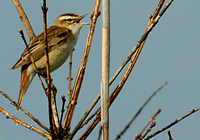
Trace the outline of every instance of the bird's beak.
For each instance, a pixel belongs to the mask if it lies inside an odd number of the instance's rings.
[[[75,21],[75,23],[79,24],[80,25],[89,25],[89,23],[80,23],[80,22],[84,17],[88,15],[89,14],[86,14],[82,16]]]

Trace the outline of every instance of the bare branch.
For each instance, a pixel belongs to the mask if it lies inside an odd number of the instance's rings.
[[[116,140],[120,139],[122,135],[127,131],[125,130],[129,130],[128,129],[133,122],[138,116],[144,108],[155,95],[168,83],[166,81],[165,84],[160,87],[154,92],[153,93],[147,100],[140,108],[134,116],[126,126],[120,133],[120,134],[117,135]]]
[[[70,134],[69,139],[72,138],[73,138],[73,136],[77,133],[79,129],[83,127],[86,123],[87,125],[87,123],[86,121],[83,125],[83,123],[91,111],[95,105],[96,104],[94,101],[93,103],[84,114],[80,121],[79,122],[75,127],[71,133]],[[95,101],[98,102],[98,100]]]
[[[0,89],[0,93],[6,98],[11,101],[12,105],[16,106],[17,107],[23,111],[23,113],[27,115],[28,116],[40,126],[48,132],[50,133],[50,130],[44,125],[36,118],[30,113],[23,108],[19,105],[16,103],[18,102],[16,102],[4,92]]]
[[[68,96],[69,100],[69,104],[71,101],[71,97],[72,91],[71,86],[71,82],[73,79],[72,77],[71,79],[72,67],[72,60],[73,50],[70,55],[69,64],[69,76],[67,77],[68,81],[68,94],[69,98]]]
[[[129,54],[123,63],[118,69],[111,79],[110,78],[109,84],[111,85],[113,82],[117,77],[123,69],[127,63],[131,60],[131,58],[138,48],[136,47],[134,47],[130,54]],[[161,8],[164,3],[165,0],[161,0],[153,15],[155,16],[153,17],[151,18],[151,20],[156,18],[153,18],[156,17],[158,14]]]
[[[171,133],[169,129],[168,132],[167,131],[169,138],[169,140],[174,140],[171,135]]]
[[[47,33],[47,14],[48,8],[46,6],[46,0],[43,0],[43,6],[41,7],[43,12],[43,16],[44,32],[45,48],[46,64],[47,83],[48,93],[48,101],[49,115],[49,119],[50,127],[52,138],[54,140],[55,138],[55,133],[57,129],[58,131],[57,125],[59,128],[59,124],[58,121],[55,121],[59,119],[58,118],[56,114],[57,114],[57,110],[55,102],[54,93],[51,87],[52,83],[52,81],[50,73],[50,69],[49,58],[48,50]]]
[[[21,20],[24,25],[25,28],[27,32],[30,39],[31,40],[37,36],[35,34],[28,19],[19,1],[20,0],[13,0],[13,2],[19,14]]]
[[[51,138],[51,136],[47,133],[46,133],[39,129],[21,120],[9,113],[1,107],[0,108],[0,112],[1,112],[7,116],[7,118],[9,118],[13,120],[15,120],[13,121],[17,124],[19,124],[31,130],[32,131],[33,131],[41,135],[50,140]]]
[[[156,126],[156,121],[152,121],[151,125],[150,126],[146,131],[146,133],[142,136],[142,140],[145,136],[146,138],[146,136],[152,129],[152,128]]]
[[[161,129],[150,135],[145,138],[144,139],[144,140],[148,140],[153,137],[168,129],[176,124],[184,119],[188,117],[194,113],[200,110],[200,107],[196,109],[194,109],[187,114],[182,117],[178,119],[177,119],[173,122]]]
[[[139,47],[139,44],[137,44],[132,50],[131,52],[124,61],[123,63],[118,69],[111,79],[110,78],[109,85],[111,85],[123,69],[126,65],[131,59],[131,58],[135,53]],[[163,3],[163,1],[161,0],[159,4],[154,13],[156,13],[153,15],[157,15],[157,14],[160,10],[161,7]],[[99,93],[94,102],[94,103],[98,103],[95,101],[98,101],[100,98],[100,93]],[[98,112],[100,109],[99,107],[95,112]],[[147,36],[145,34],[148,32],[144,33],[143,37]],[[96,115],[96,113],[92,114],[94,115],[91,115],[91,117]],[[144,38],[142,38],[141,41],[138,42],[140,42],[144,40]],[[151,20],[153,19],[151,15],[150,21]],[[87,123],[89,121],[88,119]]]
[[[99,15],[99,10],[100,0],[96,0],[94,11],[94,12],[91,23],[90,30],[88,35],[87,42],[85,48],[81,65],[79,68],[78,72],[73,89],[72,95],[72,99],[70,103],[69,104],[67,112],[65,116],[64,122],[62,126],[64,130],[70,128],[72,118],[76,103],[77,103],[78,97],[84,76],[85,72],[85,70],[88,58],[91,45],[91,44],[93,37],[94,32],[97,19]]]
[[[81,125],[81,129],[83,126],[86,125],[93,117],[97,115],[101,108],[100,107]],[[94,107],[95,106],[99,99],[97,97],[89,108],[85,113],[84,116],[86,116],[86,118]],[[99,97],[100,98],[100,96]],[[87,115],[87,116],[86,115]]]
[[[99,113],[95,119],[90,125],[84,133],[78,140],[84,140],[89,136],[92,131],[96,126],[100,120],[101,118],[101,113]]]
[[[148,21],[152,23],[150,25],[149,23],[146,29],[146,30],[141,38],[138,42],[136,46],[134,47],[136,50],[136,51],[133,56],[129,65],[121,81],[113,92],[109,100],[109,104],[111,105],[116,98],[126,82],[126,81],[130,74],[137,60],[142,49],[147,38],[149,34],[156,25],[158,22],[160,18],[168,8],[172,1],[173,0],[170,0],[170,1],[167,5],[156,18],[156,19],[151,22],[151,21],[152,20]],[[101,113],[99,113],[98,117],[95,119],[85,132],[79,139],[86,139],[87,137],[98,123],[100,121],[101,117]],[[159,4],[158,6],[160,6]],[[157,15],[157,12],[156,13]]]
[[[146,130],[149,125],[150,124],[154,121],[156,117],[161,111],[161,109],[158,109],[154,114],[149,121],[142,130],[138,135],[137,133],[137,137],[136,135],[135,140],[137,140],[141,138],[142,137],[142,133]]]
[[[102,135],[102,125],[99,130],[98,140],[100,140]]]

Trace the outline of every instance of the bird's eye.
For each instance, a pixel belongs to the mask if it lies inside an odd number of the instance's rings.
[[[72,21],[71,17],[70,19],[69,17],[68,21]]]

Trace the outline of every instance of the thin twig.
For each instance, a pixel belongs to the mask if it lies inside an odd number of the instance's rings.
[[[73,50],[70,55],[69,64],[69,76],[67,77],[68,81],[68,94],[69,98],[68,96],[69,100],[69,104],[71,101],[71,92],[72,94],[71,81],[74,79],[71,78],[72,70],[72,57],[74,49]]]
[[[100,0],[96,0],[94,11],[94,12],[91,23],[90,30],[88,35],[87,42],[85,48],[81,65],[79,68],[78,72],[74,85],[72,95],[72,99],[68,107],[67,113],[66,113],[63,125],[62,124],[63,129],[66,129],[70,128],[72,118],[76,103],[77,103],[78,97],[82,84],[83,78],[84,78],[85,70],[89,54],[91,46],[91,44],[93,37],[94,32],[97,19],[99,15],[99,10]]]
[[[22,29],[19,30],[20,35],[24,42],[27,50],[28,52],[34,67],[36,72],[38,72],[36,65],[31,53],[28,45],[26,40]]]
[[[65,104],[66,100],[64,94],[62,97],[61,95],[62,101],[62,107],[61,112],[60,125],[60,129],[61,127],[63,116],[65,109]]]
[[[100,126],[98,138],[97,140],[101,140],[102,132],[102,126]]]
[[[194,113],[200,110],[200,106],[199,108],[191,110],[189,113],[178,119],[177,119],[168,125],[161,129],[150,135],[145,138],[144,139],[144,140],[148,140],[153,137],[168,129],[176,124],[184,119],[188,117]]]
[[[137,133],[137,137],[136,135],[135,140],[138,140],[139,137],[139,140],[142,136],[142,134],[147,128],[155,119],[157,115],[161,112],[161,109],[158,109],[154,114],[149,121],[141,131],[138,135]]]
[[[31,130],[32,131],[33,131],[41,135],[50,140],[51,138],[51,136],[47,133],[46,133],[43,131],[25,122],[16,117],[9,113],[4,109],[0,106],[0,112],[1,112],[7,116],[7,118],[9,118],[13,120],[15,120],[13,121],[17,124],[19,124]]]
[[[109,84],[110,86],[113,82],[117,77],[123,69],[127,63],[131,60],[131,58],[138,48],[135,46],[131,52],[127,57],[123,63],[118,69],[111,79],[110,79]],[[158,7],[156,9],[153,15],[155,16],[153,17],[152,16],[151,20],[156,18],[153,18],[155,17],[158,15],[158,14],[160,10],[160,9],[164,3],[165,0],[161,0]]]
[[[131,58],[135,53],[139,47],[139,44],[137,44],[132,50],[131,52],[127,57],[122,64],[118,69],[111,79],[110,78],[109,85],[109,86],[111,85],[123,69],[126,65],[131,59]],[[162,5],[164,1],[162,0],[161,0],[159,4],[154,13],[155,13],[153,18],[151,15],[151,19],[149,20],[151,20],[156,16],[158,15],[158,11],[159,12]],[[95,100],[95,101],[97,104],[96,100],[99,100],[100,98],[100,93],[99,93]],[[93,118],[91,117],[96,115],[97,114],[93,113],[90,118]],[[99,107],[95,112],[97,112],[101,109]],[[148,25],[150,23],[149,21]],[[142,41],[144,39],[143,37]]]
[[[155,128],[156,122],[157,121],[153,121],[150,126],[146,131],[146,133],[142,136],[142,140],[145,136],[146,137],[147,134],[151,131],[154,126]]]
[[[36,37],[36,36],[32,28],[27,16],[20,3],[19,0],[13,0],[13,2],[19,14],[21,20],[24,25],[25,28],[28,34],[30,40],[31,40]],[[41,84],[47,96],[47,93],[44,85],[41,79],[40,75],[44,78],[46,79],[43,74],[40,73],[37,69],[32,57],[32,55],[30,55],[30,53],[29,54],[31,58],[31,60],[36,70],[36,73],[38,73],[38,76]],[[24,38],[23,39],[27,48],[28,48],[28,45],[25,39],[24,35],[20,37]],[[21,36],[22,35],[21,33],[22,29],[20,32]],[[31,51],[27,51],[29,52]]]
[[[54,97],[50,95],[54,93],[51,92],[51,81],[52,83],[51,78],[50,72],[49,59],[48,49],[47,34],[47,14],[48,8],[46,6],[46,0],[43,0],[43,6],[41,7],[43,12],[43,18],[44,32],[45,48],[46,64],[46,70],[47,78],[46,82],[47,80],[48,96],[48,101],[49,115],[49,119],[50,127],[52,138],[54,140],[55,138],[55,134],[53,124],[55,124],[54,119],[54,117],[52,107],[52,99],[50,99]]]
[[[128,129],[133,122],[138,116],[144,108],[155,95],[163,88],[164,88],[164,87],[167,83],[166,81],[165,84],[164,84],[160,87],[154,92],[153,93],[145,102],[140,108],[134,116],[126,126],[117,136],[115,140],[117,140],[121,138],[121,137]]]
[[[77,133],[80,128],[82,128],[86,123],[87,125],[87,121],[83,122],[85,121],[83,120],[85,120],[93,108],[95,104],[96,103],[92,104],[84,114],[80,121],[79,122],[75,127],[71,133],[70,134],[69,138],[73,138],[73,136]],[[98,102],[97,99],[96,102]],[[84,122],[84,125],[83,123]]]
[[[41,84],[44,90],[44,91],[46,94],[47,95],[46,89],[41,78],[42,77],[40,76],[45,77],[41,72],[40,74],[40,70],[39,72],[36,66],[35,62],[33,58],[28,45],[26,40],[22,29],[19,30],[20,35],[24,42],[27,50],[31,59],[31,61],[38,76]]]
[[[160,18],[168,8],[170,4],[168,3],[167,5],[156,18],[156,19],[151,22],[152,23],[148,25],[150,26],[147,26],[146,30],[141,38],[138,42],[136,46],[137,51],[134,54],[133,58],[132,58],[130,63],[121,81],[118,85],[116,89],[113,92],[112,96],[109,100],[110,106],[116,98],[123,87],[133,68],[138,58],[140,53],[147,38],[149,34],[156,25],[158,22]],[[100,121],[101,117],[101,113],[99,113],[98,117],[94,120],[85,132],[79,139],[86,139],[87,137],[98,123]],[[173,0],[169,1],[172,2],[172,1]],[[159,4],[158,6],[160,6]]]
[[[30,113],[23,108],[18,104],[16,103],[18,102],[16,102],[3,91],[0,89],[0,93],[6,98],[11,101],[11,104],[22,110],[24,114],[26,114],[28,116],[40,126],[48,132],[50,133],[50,130],[44,125],[36,118]]]
[[[86,125],[90,120],[99,113],[100,109],[102,109],[100,107],[81,125],[81,129],[84,125]],[[95,99],[95,101],[92,103],[92,105],[89,107],[89,109],[85,112],[84,116],[86,116],[87,117],[98,101],[98,99]],[[87,116],[86,115],[87,115]]]
[[[169,138],[169,140],[174,140],[171,135],[171,133],[169,129],[168,132],[167,131]]]
[[[19,14],[21,20],[24,25],[25,28],[27,32],[30,39],[31,40],[37,36],[35,34],[28,19],[25,12],[24,11],[19,1],[20,0],[13,0],[13,2]]]

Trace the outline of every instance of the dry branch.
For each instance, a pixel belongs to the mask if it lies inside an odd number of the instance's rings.
[[[31,130],[32,131],[33,131],[41,135],[50,140],[51,138],[51,136],[47,133],[46,133],[43,131],[25,122],[21,120],[9,113],[1,107],[0,108],[0,112],[1,112],[7,116],[7,118],[9,118],[13,120],[15,120],[13,121],[17,124],[19,124]]]
[[[188,117],[194,113],[200,110],[200,107],[196,109],[194,109],[187,114],[182,117],[178,119],[177,119],[168,125],[161,129],[150,135],[145,138],[144,139],[144,140],[148,140],[153,137],[168,129],[176,124],[184,119]]]
[[[146,131],[146,133],[142,136],[142,140],[145,136],[146,138],[146,136],[152,129],[152,128],[156,126],[156,121],[152,121],[151,125],[149,127]]]
[[[89,54],[90,49],[94,31],[97,19],[99,15],[99,7],[101,0],[96,0],[94,11],[92,18],[90,32],[89,32],[87,41],[84,53],[82,63],[79,69],[73,89],[73,90],[69,104],[69,106],[63,123],[62,128],[68,130],[68,128],[70,128],[72,118],[76,103],[77,103],[78,97],[82,83],[84,77],[87,61]],[[147,37],[149,33],[152,29],[157,23],[159,19],[165,11],[162,14],[162,11],[159,18],[156,14],[155,19],[156,17],[157,21],[152,18],[150,23],[147,28],[147,32],[145,32],[142,38],[142,42],[139,41],[127,62],[126,63],[130,60],[131,56],[134,54],[128,69],[127,70],[122,80],[113,93],[109,101],[110,105],[111,105],[123,87],[138,57]],[[60,125],[61,124],[57,125],[55,124],[59,122],[58,117],[55,113],[54,116],[52,113],[57,111],[56,104],[54,110],[53,112],[52,110],[52,101],[49,96],[54,97],[54,96],[51,89],[51,79],[49,67],[48,56],[48,50],[47,41],[46,42],[46,55],[47,61],[46,65],[47,69],[47,80],[48,90],[49,110],[50,124],[51,132],[54,133],[53,127],[53,123],[56,130]],[[32,29],[27,17],[20,4],[18,0],[12,0],[15,5],[19,13],[21,19],[26,29],[30,39],[31,39],[36,36],[35,35]],[[47,10],[46,5],[46,1],[44,0],[42,10],[43,8],[44,24],[44,36],[45,40],[47,40],[46,36],[46,14]],[[82,124],[85,119],[86,118],[93,107],[92,105],[90,108],[83,117],[79,124],[77,126],[73,131],[74,132],[71,136],[75,135],[76,131],[82,127]],[[97,121],[90,125],[94,128],[99,121],[101,117],[101,113],[99,113],[96,120]],[[159,11],[159,5],[156,10]],[[111,79],[110,84],[114,81],[112,80]],[[52,134],[53,136],[53,140],[54,138],[54,134]],[[114,80],[117,77],[115,76]],[[55,119],[57,119],[56,123]],[[172,3],[173,0],[171,0]],[[52,100],[55,101],[55,99]]]
[[[171,135],[171,133],[169,129],[168,132],[167,131],[169,138],[169,140],[174,140]]]
[[[53,124],[56,131],[58,126],[59,128],[59,123],[57,110],[54,96],[55,90],[52,89],[51,86],[54,87],[51,81],[52,81],[50,74],[49,61],[48,51],[47,36],[47,19],[46,17],[48,8],[46,6],[46,0],[43,0],[43,6],[41,7],[43,11],[43,15],[44,31],[44,38],[46,47],[45,48],[46,63],[47,77],[45,77],[46,81],[47,79],[48,95],[49,111],[50,125],[52,136],[54,140],[54,133]],[[19,0],[13,0],[13,2],[15,5],[20,16],[21,20],[22,21],[29,36],[30,40],[35,37],[35,36],[34,32],[26,15],[20,3],[19,4]],[[44,76],[37,71],[37,69],[33,59],[30,53],[29,53],[31,57],[32,63],[33,63],[35,68],[38,75],[43,88],[47,96],[47,93],[44,85],[40,77],[40,75]],[[29,50],[28,46],[25,40],[25,37],[23,36],[23,32],[21,32],[21,35],[26,45],[28,50]]]
[[[60,128],[62,128],[61,124],[62,124],[63,115],[65,110],[65,104],[66,100],[64,94],[62,97],[61,95],[62,101],[62,107],[61,111],[60,124]]]
[[[123,69],[126,65],[131,59],[131,58],[135,53],[139,47],[138,43],[133,49],[129,55],[127,57],[122,64],[118,69],[111,79],[110,78],[109,85],[109,86],[111,85]],[[154,13],[156,13],[153,15],[157,15],[160,10],[161,7],[164,2],[165,1],[161,1],[158,6]],[[97,97],[95,99],[94,103],[91,104],[93,105],[94,107],[99,100],[100,98],[100,92]],[[98,108],[93,115],[91,115],[90,119],[87,120],[86,123],[92,118],[96,115],[96,112],[99,112],[100,108]],[[151,15],[151,19],[153,19],[152,17]],[[148,25],[150,23],[149,21]],[[144,39],[143,37],[142,41]]]
[[[25,28],[27,32],[30,39],[31,40],[37,36],[35,34],[28,19],[19,1],[20,0],[13,0],[13,2],[19,14],[21,20],[24,25]]]
[[[147,128],[155,119],[157,115],[161,112],[161,109],[158,109],[154,114],[149,121],[141,131],[138,135],[137,133],[137,137],[136,135],[135,140],[137,140],[143,138],[142,134]]]
[[[71,101],[69,104],[67,112],[65,116],[64,122],[62,126],[64,130],[70,128],[72,118],[76,103],[77,103],[78,97],[84,76],[85,72],[85,70],[88,58],[91,45],[96,24],[97,19],[99,15],[99,10],[100,0],[96,0],[94,11],[91,23],[90,30],[88,35],[87,42],[85,48],[81,65],[79,68],[78,72],[73,89]]]
[[[71,95],[72,91],[71,86],[71,81],[74,79],[71,77],[72,69],[72,62],[73,50],[70,55],[69,64],[69,76],[67,77],[68,81],[68,92],[69,104],[71,101]]]
[[[160,18],[168,8],[172,2],[174,0],[170,0],[170,1],[166,6],[160,13],[158,16],[158,13],[160,12],[155,12],[153,13],[157,15],[155,16],[153,15],[152,17],[156,17],[155,20],[152,20],[152,18],[149,20],[150,24],[148,23],[146,30],[141,38],[138,42],[136,46],[135,45],[136,51],[133,56],[129,65],[121,81],[113,92],[109,100],[109,104],[111,105],[116,98],[123,87],[133,68],[137,60],[145,42],[148,36],[151,31],[155,26],[158,22]],[[99,113],[97,118],[95,118],[95,119],[88,128],[85,132],[79,139],[81,140],[86,139],[91,132],[98,123],[100,121],[101,117],[101,113]],[[160,3],[159,3],[157,7],[159,7],[161,6]],[[156,11],[160,9],[162,8],[157,8]],[[160,0],[162,1],[164,0]]]
[[[47,14],[48,8],[46,6],[46,0],[43,0],[43,6],[41,7],[43,12],[43,18],[44,32],[45,48],[46,64],[46,69],[47,79],[46,79],[48,91],[48,102],[49,118],[50,127],[52,138],[54,140],[55,138],[55,133],[58,133],[59,126],[59,122],[56,103],[55,99],[54,92],[51,86],[52,86],[52,81],[50,73],[50,69],[49,58],[48,50],[47,33]]]
[[[130,121],[120,133],[120,134],[117,135],[116,140],[120,139],[122,135],[123,135],[133,122],[138,116],[144,108],[155,95],[163,88],[164,88],[164,87],[167,83],[166,81],[165,84],[164,84],[160,87],[154,92],[153,93],[145,102],[140,108],[134,116]]]
[[[22,22],[23,23],[28,35],[30,40],[31,40],[36,37],[36,36],[32,28],[27,16],[20,3],[19,0],[13,0],[13,2],[19,14],[20,18]],[[20,35],[22,38],[25,44],[29,54],[31,58],[31,60],[33,64],[35,69],[36,69],[36,73],[37,73],[41,84],[46,94],[47,95],[44,84],[43,83],[41,79],[40,74],[43,78],[44,76],[44,75],[40,73],[37,69],[33,58],[29,50],[28,45],[25,38],[22,30],[20,28]]]
[[[50,133],[50,130],[44,125],[36,118],[30,113],[23,108],[19,105],[10,97],[4,92],[0,89],[0,93],[6,98],[11,101],[11,104],[17,107],[23,111],[23,113],[27,115],[28,116],[40,126],[48,132]]]

